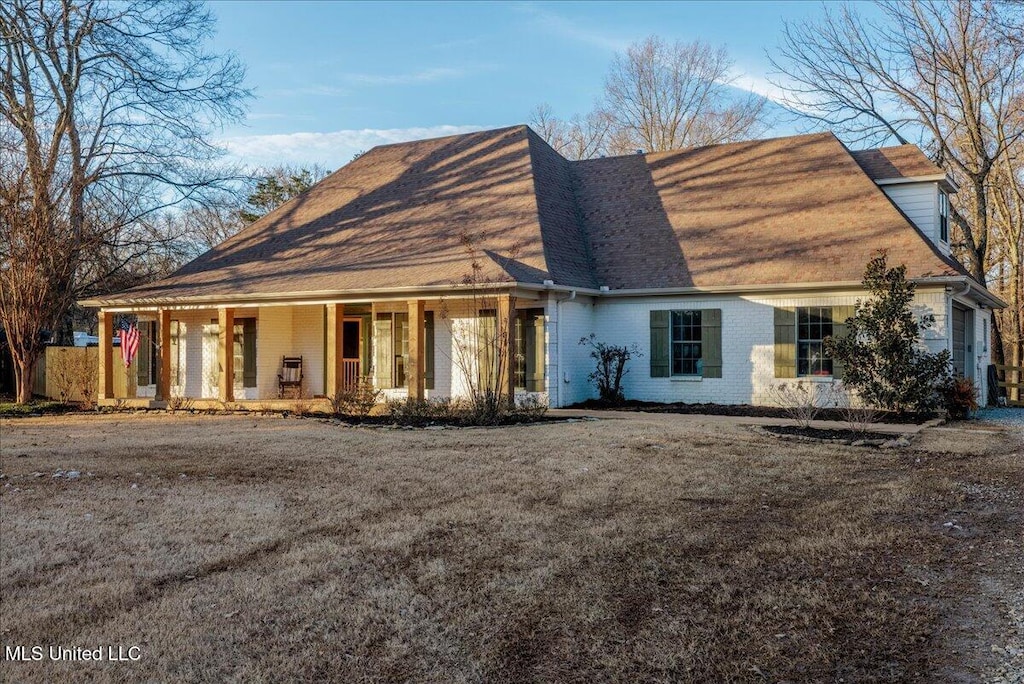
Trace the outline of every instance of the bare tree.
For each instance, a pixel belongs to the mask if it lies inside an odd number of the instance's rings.
[[[1016,150],[1024,140],[1021,104],[1024,93],[1024,42],[1020,38],[1022,5],[974,2],[966,0],[913,0],[875,3],[882,19],[865,19],[849,4],[834,10],[826,5],[822,18],[786,25],[779,53],[771,58],[779,73],[776,84],[788,90],[788,104],[811,121],[827,125],[852,143],[919,142],[957,179],[962,189],[954,198],[953,224],[958,238],[953,251],[976,280],[985,285],[994,269],[992,189],[1007,163],[1020,163]],[[1001,332],[1004,313],[993,318],[993,349],[998,363],[1005,358]],[[1010,226],[1007,231],[1013,241],[1021,228]]]
[[[616,55],[605,83],[605,97],[603,108],[615,129],[610,151],[614,154],[626,154],[638,149],[654,152],[727,142],[748,138],[758,133],[763,121],[765,99],[753,94],[737,97],[729,91],[733,64],[724,47],[714,48],[700,41],[667,43],[654,35],[629,47],[624,55]]]
[[[536,107],[531,114],[530,124],[539,135],[564,157],[575,160],[592,158],[605,154],[612,134],[612,119],[602,110],[597,108],[585,116],[575,115],[568,121],[555,117],[549,105],[545,103]]]
[[[56,326],[77,296],[85,292],[83,279],[101,284],[108,275],[89,260],[99,252],[116,268],[130,262],[134,248],[146,250],[152,235],[126,226],[138,226],[167,207],[195,201],[207,187],[221,179],[211,165],[220,152],[208,139],[218,126],[241,115],[246,92],[241,86],[245,70],[233,57],[213,55],[204,48],[214,26],[214,18],[199,2],[72,0],[11,0],[0,5],[0,145],[4,158],[0,219],[0,316],[14,357],[19,401],[31,400],[32,374],[41,345],[41,331]]]
[[[555,149],[569,159],[586,159],[608,154],[631,154],[638,150],[655,152],[748,139],[762,133],[767,122],[764,97],[731,89],[733,63],[724,48],[714,48],[700,41],[689,43],[667,43],[654,35],[629,47],[625,54],[616,55],[606,78],[603,98],[586,117],[577,115],[567,121],[555,117],[547,104],[540,105],[532,113],[531,126]]]

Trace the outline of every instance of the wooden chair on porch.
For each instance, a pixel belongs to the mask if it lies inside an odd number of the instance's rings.
[[[279,398],[287,398],[287,395],[291,395],[291,398],[301,398],[301,385],[303,376],[302,369],[302,356],[297,357],[283,357],[282,364],[282,372],[278,375],[279,387]]]

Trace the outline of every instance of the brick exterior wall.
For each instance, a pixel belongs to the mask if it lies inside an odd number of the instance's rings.
[[[624,382],[625,396],[641,400],[760,404],[772,403],[767,391],[776,382],[796,382],[774,378],[774,307],[854,305],[858,293],[825,293],[810,295],[717,296],[675,296],[598,299],[558,292],[538,302],[519,302],[519,307],[545,307],[546,375],[547,392],[534,394],[554,406],[565,406],[596,396],[596,389],[587,377],[595,367],[588,348],[578,341],[594,332],[600,341],[618,345],[636,344],[642,355],[631,360]],[[323,394],[323,306],[277,306],[236,310],[236,316],[257,318],[257,388],[236,388],[236,399],[270,399],[278,396],[277,376],[283,356],[304,356],[304,393],[308,396]],[[722,378],[652,378],[650,374],[650,310],[713,309],[722,310]],[[435,388],[426,392],[430,398],[466,395],[466,383],[453,344],[453,330],[457,336],[469,323],[468,315],[455,310],[444,316],[435,310]],[[183,354],[185,385],[172,387],[173,393],[200,398],[204,396],[204,373],[210,370],[209,350],[204,354],[202,329],[216,319],[216,310],[180,311],[172,316],[185,326]],[[919,290],[914,306],[915,314],[934,314],[936,324],[922,339],[930,350],[952,349],[951,317],[953,297],[941,289]],[[972,307],[974,319],[974,347],[969,357],[982,399],[987,396],[985,371],[990,361],[989,312]],[[386,389],[385,398],[406,397],[405,388]]]

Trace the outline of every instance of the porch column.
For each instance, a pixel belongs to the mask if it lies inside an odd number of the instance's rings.
[[[166,400],[170,398],[171,354],[171,312],[167,309],[159,309],[157,316],[157,332],[159,365],[156,380],[155,400]]]
[[[233,390],[234,386],[233,375],[234,350],[234,309],[229,307],[219,307],[218,312],[219,333],[218,338],[218,358],[221,371],[219,378],[219,397],[221,401],[228,402],[234,401]]]
[[[408,344],[409,366],[406,372],[408,388],[408,395],[410,399],[421,400],[425,398],[425,346],[424,342],[425,312],[425,300],[410,300],[408,304],[408,323],[409,335]]]
[[[113,313],[101,310],[99,314],[98,336],[99,340],[98,359],[98,399],[114,399],[113,372]]]
[[[336,394],[344,388],[343,339],[344,304],[326,304],[327,322],[326,326],[327,343],[325,364],[326,372],[326,380],[325,395],[330,397]]]
[[[513,304],[511,295],[503,294],[498,296],[497,309],[497,319],[496,324],[498,339],[495,340],[499,351],[499,361],[503,366],[500,373],[501,383],[498,393],[513,402],[515,381],[514,373],[515,363]]]

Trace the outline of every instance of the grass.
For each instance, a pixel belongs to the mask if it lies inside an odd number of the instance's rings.
[[[345,429],[318,420],[140,414],[26,419],[3,422],[0,540],[0,643],[142,646],[142,660],[134,664],[0,663],[2,681],[86,680],[96,677],[163,680],[510,681],[836,681],[941,679],[950,657],[940,645],[956,599],[974,583],[974,556],[987,536],[1012,536],[1019,527],[1020,456],[1001,434],[924,437],[914,451],[885,452],[781,442],[737,427],[705,428],[680,425],[663,415],[604,421],[466,430]],[[1000,507],[972,498],[981,486],[1011,494]],[[953,512],[972,538],[960,538],[942,526]],[[49,475],[71,469],[82,471],[78,480]],[[977,508],[978,524],[965,527]]]

